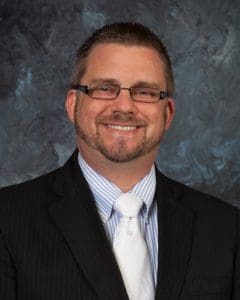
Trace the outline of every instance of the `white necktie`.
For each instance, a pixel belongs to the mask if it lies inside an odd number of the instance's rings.
[[[113,248],[122,276],[128,295],[130,300],[154,300],[154,288],[151,267],[149,259],[147,247],[141,233],[138,221],[138,215],[143,203],[138,197],[130,193],[123,193],[116,201],[113,208],[121,215],[120,220],[115,233],[113,244]]]

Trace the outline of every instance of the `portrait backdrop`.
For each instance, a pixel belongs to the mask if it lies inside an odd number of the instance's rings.
[[[65,0],[7,0],[0,2],[0,57],[1,65],[0,90],[0,187],[27,180],[52,170],[62,165],[76,146],[75,132],[67,118],[64,106],[74,56],[79,45],[96,29],[108,23],[118,21],[131,21],[140,22],[149,27],[164,41],[170,54],[174,69],[176,89],[175,93],[176,113],[173,124],[160,146],[157,164],[161,171],[172,178],[203,191],[219,197],[240,207],[240,128],[239,107],[240,87],[240,0],[181,0],[141,0]]]

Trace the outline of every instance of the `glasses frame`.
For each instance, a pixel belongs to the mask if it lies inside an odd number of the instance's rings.
[[[155,88],[151,88],[160,91],[159,100],[158,98],[157,101],[145,101],[134,99],[133,100],[132,93],[132,89],[136,88],[134,87],[127,88],[123,87],[118,86],[120,85],[113,84],[109,84],[109,85],[118,87],[118,91],[115,98],[104,98],[92,97],[91,94],[91,85],[82,85],[78,84],[80,85],[74,85],[70,87],[73,89],[78,90],[86,94],[91,98],[93,99],[104,100],[108,101],[109,100],[116,100],[119,95],[121,90],[128,90],[131,98],[132,100],[133,101],[145,103],[157,103],[161,100],[163,100],[169,97],[169,96],[168,92],[164,91],[161,91],[162,90]],[[139,88],[141,88],[140,86]]]

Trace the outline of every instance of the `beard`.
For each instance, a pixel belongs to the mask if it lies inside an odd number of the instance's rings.
[[[85,142],[85,144],[101,153],[104,157],[112,162],[119,163],[128,162],[136,159],[150,152],[158,147],[159,144],[162,137],[162,135],[157,138],[151,140],[147,139],[146,134],[146,123],[142,120],[136,119],[132,114],[126,113],[122,113],[118,112],[114,114],[110,117],[100,117],[96,118],[96,126],[97,130],[96,133],[91,135],[87,134],[83,127],[81,125],[77,116],[77,104],[76,106],[74,117],[74,122],[75,128],[78,138]],[[123,124],[127,122],[133,126],[142,126],[144,129],[140,138],[138,142],[133,148],[129,149],[127,141],[124,137],[119,137],[110,144],[112,145],[107,144],[105,138],[100,133],[98,129],[98,124],[113,124],[117,122],[123,122]]]

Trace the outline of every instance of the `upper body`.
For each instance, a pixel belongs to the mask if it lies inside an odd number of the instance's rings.
[[[130,192],[148,175],[154,165],[160,141],[171,124],[175,109],[173,98],[173,79],[170,60],[165,48],[159,39],[142,25],[121,23],[104,27],[95,33],[80,47],[73,73],[71,85],[66,101],[66,110],[76,129],[78,150],[86,164],[123,193]],[[127,299],[127,292],[109,240],[100,217],[94,193],[89,182],[81,171],[75,154],[64,167],[54,172],[27,183],[4,189],[0,192],[0,228],[1,232],[0,253],[0,291],[5,299]],[[238,210],[209,196],[201,194],[171,180],[156,172],[156,186],[152,200],[157,216],[157,268],[152,268],[156,275],[156,299],[239,299],[238,279],[239,274],[238,247]]]
[[[1,238],[0,243],[0,291],[1,299],[16,300],[80,299],[87,300],[99,299],[104,300],[127,300],[127,294],[112,249],[112,245],[107,238],[101,219],[96,207],[92,193],[79,167],[76,152],[63,167],[51,173],[25,183],[2,189],[0,193],[1,204],[0,217]],[[230,205],[212,197],[193,190],[166,177],[157,170],[156,175],[157,181],[155,199],[158,209],[158,226],[159,230],[158,241],[159,246],[158,257],[158,269],[156,291],[156,299],[180,300],[209,299],[239,299],[239,277],[240,271],[238,238],[238,210]]]

